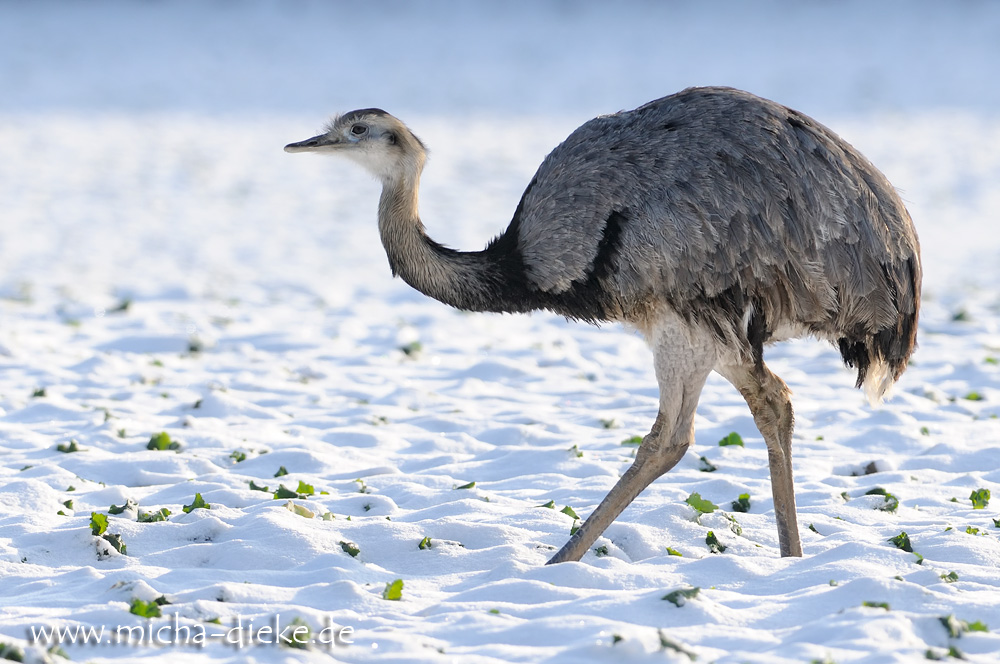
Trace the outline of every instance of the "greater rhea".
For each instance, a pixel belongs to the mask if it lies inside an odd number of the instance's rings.
[[[880,401],[904,370],[915,346],[921,279],[918,239],[904,204],[882,173],[836,133],[800,112],[733,88],[690,88],[626,112],[597,117],[578,128],[545,158],[520,200],[507,229],[479,252],[454,251],[428,238],[418,212],[418,188],[426,154],[425,146],[400,120],[377,108],[357,110],[336,117],[322,134],[285,147],[285,151],[342,154],[359,163],[382,182],[377,224],[392,272],[419,291],[453,307],[469,311],[526,312],[544,308],[586,322],[619,321],[639,330],[652,350],[660,397],[658,413],[632,464],[593,513],[549,563],[577,560],[643,489],[677,463],[694,439],[693,422],[699,395],[711,370],[720,374],[741,392],[766,443],[781,556],[802,556],[797,523],[791,461],[793,415],[788,386],[763,363],[764,345],[806,335],[833,342],[872,402]]]

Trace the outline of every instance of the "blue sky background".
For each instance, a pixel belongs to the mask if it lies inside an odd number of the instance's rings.
[[[568,114],[586,117],[637,105],[690,85],[720,84],[741,87],[813,113],[857,114],[935,108],[960,108],[993,115],[1000,106],[1000,4],[989,2],[852,1],[808,2],[780,0],[772,2],[315,2],[0,2],[0,113],[77,110],[141,112],[268,113],[322,109],[327,112],[377,104],[400,114]]]

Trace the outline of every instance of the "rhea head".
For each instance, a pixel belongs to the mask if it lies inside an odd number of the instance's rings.
[[[427,152],[424,145],[400,120],[380,109],[371,108],[352,111],[336,117],[326,126],[326,132],[303,141],[289,144],[284,147],[286,152],[312,152],[344,155],[357,162],[384,184],[392,184],[407,180],[414,184],[423,167]]]

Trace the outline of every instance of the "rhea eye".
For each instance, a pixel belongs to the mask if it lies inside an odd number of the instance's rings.
[[[361,136],[367,132],[367,126],[360,124],[354,124],[351,129],[351,133],[356,136]]]

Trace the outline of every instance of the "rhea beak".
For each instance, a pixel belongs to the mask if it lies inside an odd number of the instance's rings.
[[[301,152],[317,151],[335,146],[340,142],[336,137],[332,137],[328,134],[323,134],[307,139],[303,141],[289,144],[284,147],[285,151],[290,153]]]

